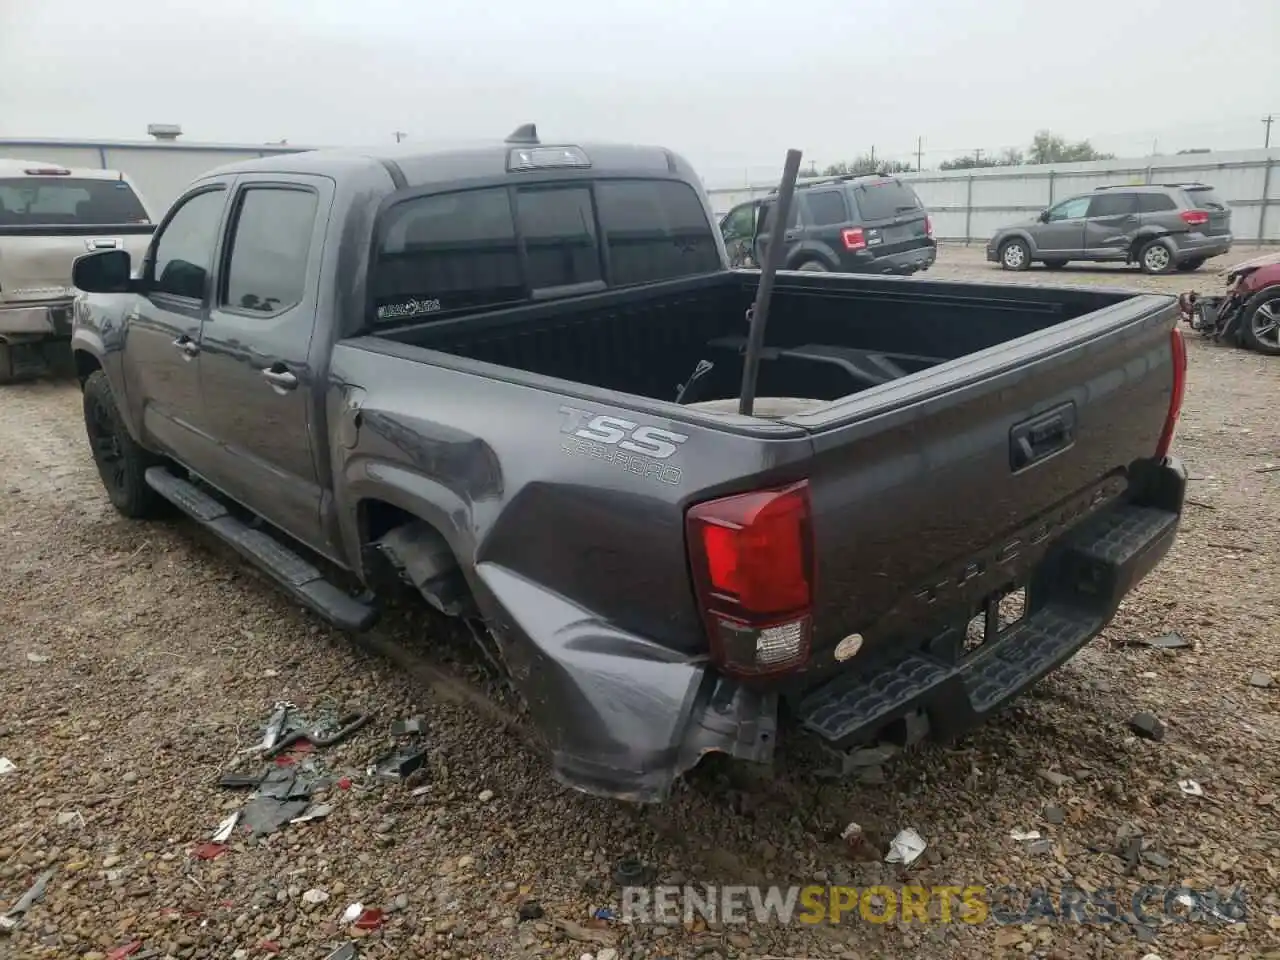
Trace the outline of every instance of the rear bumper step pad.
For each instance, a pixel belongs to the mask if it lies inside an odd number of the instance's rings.
[[[1042,565],[1030,590],[1035,606],[1026,617],[954,665],[915,650],[896,661],[878,663],[861,673],[847,672],[806,695],[795,710],[802,726],[841,750],[871,740],[886,724],[923,709],[933,734],[945,739],[961,735],[1069,658],[1104,629],[1124,595],[1158,563],[1173,542],[1180,515],[1171,511],[1127,505],[1103,511],[1069,532]]]
[[[223,504],[193,484],[176,476],[163,467],[150,467],[145,474],[145,480],[152,489],[227,543],[274,579],[301,604],[344,630],[362,631],[372,626],[378,614],[375,608],[351,596],[324,577],[322,572],[301,556],[266,533],[252,528],[230,514]]]

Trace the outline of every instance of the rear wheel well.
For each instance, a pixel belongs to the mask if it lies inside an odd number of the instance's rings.
[[[84,350],[75,350],[73,356],[76,377],[82,389],[92,373],[103,368],[94,355]]]
[[[1162,235],[1147,234],[1134,239],[1130,246],[1128,253],[1128,259],[1130,262],[1137,263],[1143,249],[1152,241],[1162,239]]]
[[[433,607],[450,616],[468,616],[474,609],[469,586],[451,545],[436,527],[415,514],[389,502],[376,499],[366,499],[359,502],[358,513],[363,564],[367,573],[378,579],[391,575],[414,587]]]

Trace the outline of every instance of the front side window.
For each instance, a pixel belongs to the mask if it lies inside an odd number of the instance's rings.
[[[1049,210],[1048,222],[1084,218],[1088,210],[1091,198],[1086,196],[1065,201]]]
[[[225,190],[215,189],[197,194],[182,202],[164,228],[155,244],[152,292],[203,301],[217,241],[218,231],[226,195]]]
[[[318,202],[317,196],[312,190],[254,187],[242,192],[233,232],[221,304],[230,308],[264,314],[276,313],[297,305],[303,299],[307,267]]]
[[[755,219],[755,212],[758,205],[754,203],[746,203],[732,209],[723,221],[722,232],[726,240],[749,238],[754,235]]]
[[[387,322],[432,314],[484,309],[519,301],[525,297],[525,285],[507,188],[492,188],[409,199],[393,207],[385,218],[375,259],[372,283],[376,319]]]

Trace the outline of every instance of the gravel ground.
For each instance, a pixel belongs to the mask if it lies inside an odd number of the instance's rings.
[[[1107,633],[1006,712],[957,746],[921,748],[887,767],[884,785],[822,783],[798,767],[767,783],[714,763],[695,772],[667,807],[643,812],[568,792],[551,782],[545,762],[474,695],[478,667],[446,642],[424,651],[422,623],[399,615],[361,647],[299,611],[185,523],[129,523],[107,506],[85,446],[75,385],[29,384],[0,391],[0,603],[0,751],[15,767],[0,776],[0,914],[50,867],[48,891],[0,946],[0,957],[126,957],[165,957],[322,958],[350,939],[364,958],[649,957],[1231,957],[1280,957],[1280,628],[1280,539],[1274,509],[1280,474],[1258,471],[1280,460],[1280,361],[1192,339],[1189,394],[1176,446],[1194,473],[1190,504],[1175,551],[1126,603]],[[1121,919],[1113,924],[867,923],[832,926],[591,924],[595,908],[618,905],[612,867],[625,854],[639,855],[665,883],[919,883],[1120,890],[1121,912],[1140,884],[1245,891],[1246,922]],[[377,719],[346,743],[312,756],[353,781],[330,789],[331,815],[254,840],[237,834],[214,860],[195,856],[220,821],[246,800],[215,782],[255,741],[278,699],[311,711],[375,708]],[[1116,269],[1003,274],[982,262],[980,248],[944,248],[936,275],[1177,290],[1215,287],[1213,272],[1159,279]],[[420,786],[373,782],[364,767],[386,744],[391,719],[423,716],[429,748]],[[928,840],[927,853],[907,869],[851,856],[839,833],[856,819],[875,848],[908,826]],[[385,910],[380,928],[363,931],[340,917],[353,901]],[[1161,742],[1134,737],[1128,721],[1145,709],[1168,726]],[[1170,652],[1133,643],[1176,630],[1190,647]],[[1117,855],[1135,832],[1145,838],[1136,864]],[[532,898],[544,914],[520,921],[520,904]],[[1011,839],[1013,830],[1039,830],[1042,843]],[[1185,796],[1177,782],[1193,778],[1204,795]]]

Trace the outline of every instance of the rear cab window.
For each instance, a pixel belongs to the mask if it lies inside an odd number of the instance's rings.
[[[118,225],[149,222],[148,215],[137,195],[126,181],[55,176],[0,177],[0,226],[41,226]]]
[[[428,316],[454,316],[533,300],[710,273],[723,269],[714,229],[696,192],[685,182],[653,179],[598,179],[483,188],[406,198],[384,212],[377,230],[371,285],[375,320],[382,324]]]
[[[853,187],[852,193],[859,212],[863,220],[871,222],[889,220],[907,214],[922,212],[922,206],[914,189],[904,182],[892,179],[856,183]]]

